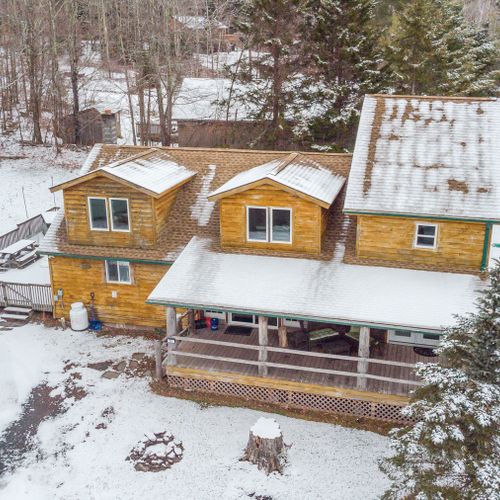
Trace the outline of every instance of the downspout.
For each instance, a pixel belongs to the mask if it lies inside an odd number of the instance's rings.
[[[491,222],[487,222],[486,225],[484,241],[482,257],[481,264],[481,271],[485,271],[487,267],[488,261],[489,248],[490,236],[492,224]]]

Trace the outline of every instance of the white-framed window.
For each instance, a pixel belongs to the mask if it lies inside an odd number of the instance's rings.
[[[292,243],[292,208],[271,207],[247,206],[247,241],[253,242]]]
[[[268,211],[267,207],[257,207],[247,206],[247,241],[264,242],[268,242]]]
[[[125,232],[130,232],[130,220],[129,203],[128,199],[120,198],[109,198],[110,209],[110,213],[111,227],[112,231]]]
[[[439,346],[441,337],[441,335],[437,333],[428,333],[408,331],[396,330],[388,330],[388,342],[394,344],[399,344],[415,346],[430,346],[432,347]]]
[[[114,283],[131,284],[132,282],[131,269],[130,262],[125,261],[111,260],[105,260],[106,278],[107,283]]]
[[[98,197],[88,197],[89,217],[90,229],[97,231],[109,231],[109,222],[107,202],[106,198]]]
[[[291,229],[292,217],[292,210],[288,208],[274,208],[270,207],[270,228],[271,226],[270,237],[272,243],[291,243],[292,239]]]
[[[417,248],[435,249],[437,244],[437,236],[438,228],[437,224],[421,223],[417,223],[416,226],[415,239],[414,246]]]

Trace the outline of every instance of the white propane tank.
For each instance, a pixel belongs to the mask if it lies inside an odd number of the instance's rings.
[[[86,330],[89,325],[88,314],[86,308],[82,302],[76,302],[71,304],[70,317],[71,329],[75,331],[79,331]]]

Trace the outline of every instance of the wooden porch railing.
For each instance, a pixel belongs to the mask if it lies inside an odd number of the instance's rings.
[[[177,356],[217,361],[237,364],[252,365],[260,368],[265,367],[262,373],[267,373],[267,368],[274,368],[316,373],[321,374],[351,377],[356,379],[358,387],[366,386],[363,382],[369,379],[398,384],[417,386],[421,385],[420,381],[408,379],[393,378],[359,371],[360,361],[367,365],[386,365],[405,368],[411,370],[415,369],[415,364],[373,358],[349,356],[289,349],[277,347],[264,346],[264,350],[268,353],[278,353],[332,360],[340,360],[356,363],[356,369],[352,371],[339,370],[284,363],[278,363],[266,360],[262,361],[223,356],[182,351],[175,349],[173,342],[184,342],[224,347],[230,347],[258,352],[262,352],[263,346],[188,337],[177,335],[168,337],[167,342],[170,363],[174,362]],[[162,358],[162,363],[166,360]]]
[[[13,306],[24,307],[28,307],[34,310],[39,311],[52,312],[53,308],[51,286],[40,284],[25,284],[9,282],[0,282],[0,307]]]

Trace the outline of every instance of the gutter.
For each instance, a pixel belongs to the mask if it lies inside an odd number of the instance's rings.
[[[484,239],[483,250],[482,254],[481,267],[480,266],[481,271],[485,271],[487,267],[488,263],[489,246],[490,236],[492,224],[490,222],[486,224],[485,236]]]
[[[241,314],[263,315],[272,318],[278,318],[317,322],[329,322],[349,326],[376,328],[387,330],[391,329],[421,333],[429,333],[434,334],[441,333],[442,329],[423,328],[403,326],[391,324],[387,324],[367,322],[350,321],[343,319],[297,315],[271,313],[264,311],[255,311],[240,309],[230,309],[214,305],[188,304],[150,299],[146,299],[146,304],[203,310],[215,310],[232,313]]]
[[[153,264],[160,265],[169,266],[173,265],[174,261],[157,260],[153,260],[139,259],[123,257],[105,257],[89,255],[84,255],[65,253],[58,253],[46,251],[37,251],[38,254],[43,255],[58,257],[71,258],[89,260],[98,260],[102,261],[111,260],[117,260],[135,263]]]
[[[500,221],[496,220],[492,220],[471,218],[465,218],[451,217],[439,215],[425,215],[411,214],[397,213],[379,212],[361,211],[343,210],[343,213],[349,215],[369,215],[373,216],[396,217],[416,219],[435,220],[446,220],[462,222],[471,222],[489,224],[495,224],[500,222]]]

